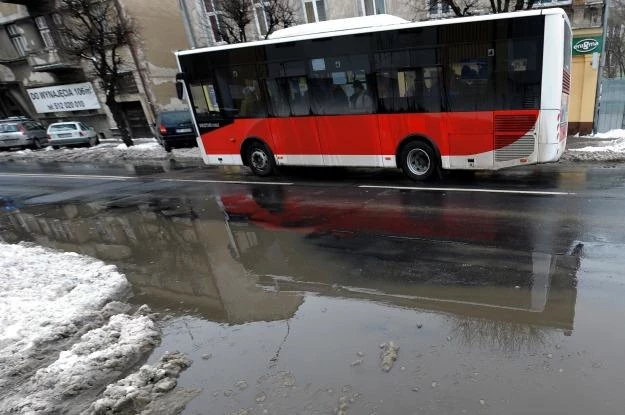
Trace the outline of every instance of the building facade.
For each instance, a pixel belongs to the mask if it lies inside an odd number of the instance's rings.
[[[57,29],[64,14],[56,0],[12,0],[0,2],[0,117],[21,115],[30,117],[46,124],[63,120],[80,120],[93,127],[104,136],[115,135],[116,125],[105,101],[104,93],[90,66],[90,62],[65,54],[60,47],[64,41]],[[153,136],[151,126],[157,113],[163,110],[184,108],[184,103],[176,98],[174,79],[177,68],[174,54],[176,50],[189,48],[177,0],[112,0],[121,12],[122,18],[130,20],[136,29],[136,36],[129,46],[121,50],[123,75],[119,84],[117,101],[121,103],[122,110],[133,138]],[[82,99],[60,103],[52,103],[48,98],[64,91],[83,93]]]
[[[600,58],[603,42],[602,35],[604,0],[538,0],[534,4],[533,8],[562,7],[568,14],[572,25],[574,45],[579,44],[573,53],[572,83],[569,110],[569,132],[586,134],[592,132]],[[320,21],[378,14],[389,14],[401,17],[407,20],[429,20],[455,17],[453,10],[445,0],[290,0],[298,17],[298,23],[311,23]],[[180,0],[181,8],[187,12],[182,14],[185,19],[189,41],[196,48],[224,43],[219,34],[219,24],[218,0]],[[256,40],[264,38],[267,26],[261,8],[255,6],[252,22],[247,28],[247,40]],[[479,0],[473,3],[470,11],[473,15],[490,13],[490,0]],[[596,41],[593,48],[583,47],[584,43],[591,39]],[[462,8],[466,3],[461,0],[456,3]],[[262,0],[250,0],[257,4]]]

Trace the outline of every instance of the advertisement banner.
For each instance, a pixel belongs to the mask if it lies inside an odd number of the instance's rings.
[[[592,53],[599,53],[602,51],[603,35],[594,35],[592,36],[582,36],[573,38],[573,55],[582,55]]]
[[[95,92],[93,86],[90,82],[61,85],[29,89],[27,91],[31,101],[36,109],[37,113],[43,113],[100,109],[101,107]]]

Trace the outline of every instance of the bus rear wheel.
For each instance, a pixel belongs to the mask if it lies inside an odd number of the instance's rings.
[[[400,157],[400,166],[404,173],[411,179],[415,181],[425,181],[430,180],[436,177],[438,169],[438,160],[434,151],[430,145],[420,141],[414,141],[407,144],[402,150]]]
[[[269,149],[262,143],[254,143],[249,146],[246,155],[246,160],[247,164],[255,175],[262,177],[266,177],[272,175],[275,169],[275,160],[273,155]]]

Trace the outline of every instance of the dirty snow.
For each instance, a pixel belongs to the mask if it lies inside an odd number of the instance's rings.
[[[587,137],[590,137],[588,138],[603,139],[618,139],[620,138],[625,139],[625,129],[616,129],[603,133],[597,133]]]
[[[198,147],[172,149],[172,153],[167,153],[154,138],[150,138],[134,140],[135,145],[130,147],[115,140],[107,140],[99,145],[90,148],[78,147],[54,149],[50,147],[37,151],[28,149],[19,151],[8,151],[0,152],[0,161],[13,161],[32,160],[54,162],[95,162],[108,163],[128,161],[163,161],[167,160],[186,161],[201,161],[200,151]]]
[[[93,258],[72,253],[63,253],[25,243],[14,245],[0,243],[0,331],[4,334],[0,339],[0,413],[44,414],[51,413],[79,413],[87,408],[105,386],[119,378],[143,359],[160,340],[160,335],[148,306],[142,306],[132,315],[130,305],[116,301],[127,296],[129,292],[129,282],[116,268]],[[153,387],[154,398],[162,395],[175,386],[171,381]],[[175,378],[180,371],[172,370],[160,378]],[[174,399],[172,404],[178,405],[185,400]]]
[[[4,375],[6,370],[17,363],[33,349],[46,343],[65,338],[79,331],[87,322],[85,318],[91,319],[107,302],[123,297],[129,288],[126,278],[113,267],[96,260],[73,253],[62,253],[35,246],[23,244],[16,245],[0,244],[0,330],[4,334],[0,339],[0,390],[6,380]]]
[[[87,413],[98,414],[128,414],[149,413],[153,410],[163,409],[164,403],[159,398],[176,387],[179,374],[190,366],[191,362],[186,356],[179,353],[168,353],[155,365],[144,365],[138,371],[119,381],[107,387],[100,398],[91,405]],[[178,400],[178,404],[184,404],[200,391],[191,390],[177,392],[185,396]],[[162,413],[175,413],[170,411],[162,411]]]
[[[600,141],[588,146],[580,148],[570,149],[563,156],[563,160],[582,161],[625,161],[625,137],[612,140]],[[625,130],[619,130],[625,132]]]
[[[380,354],[381,364],[382,369],[384,372],[388,372],[393,368],[394,364],[398,357],[399,347],[395,345],[393,341],[382,344],[381,347],[383,349],[381,355]]]

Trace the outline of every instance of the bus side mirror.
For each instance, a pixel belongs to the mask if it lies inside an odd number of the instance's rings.
[[[176,91],[178,99],[183,99],[183,94],[184,86],[183,82],[184,76],[181,72],[176,75]]]
[[[183,85],[182,81],[177,81],[176,84],[176,91],[178,99],[182,100],[183,98]]]

